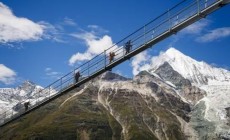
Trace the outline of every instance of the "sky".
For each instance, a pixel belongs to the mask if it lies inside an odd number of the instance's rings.
[[[95,1],[91,0],[32,0],[0,0],[0,87],[15,87],[24,81],[29,80],[44,87],[48,85],[67,73],[71,71],[82,63],[90,59],[105,49],[111,46],[142,26],[180,2],[182,0],[168,0],[164,1],[142,0],[118,0],[114,1],[102,0]],[[229,55],[230,49],[230,20],[228,20],[230,16],[230,6],[227,5],[201,20],[161,42],[146,51],[114,68],[113,71],[127,77],[132,77],[139,72],[143,64],[150,63],[151,57],[156,56],[165,51],[172,46],[185,54],[199,61],[204,61],[214,66],[224,68],[230,70],[230,59]]]

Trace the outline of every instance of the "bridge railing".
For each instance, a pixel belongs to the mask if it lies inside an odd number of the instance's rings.
[[[166,32],[170,32],[174,27],[179,25],[184,21],[193,16],[200,13],[203,10],[214,4],[220,0],[185,0],[178,4],[172,8],[167,10],[167,11],[148,23],[131,34],[104,51],[94,57],[80,66],[75,69],[49,85],[42,90],[37,92],[35,97],[27,99],[30,103],[29,109],[35,108],[51,98],[61,93],[66,89],[76,84],[74,77],[76,70],[80,72],[81,76],[78,82],[87,78],[88,78],[97,72],[104,69],[112,63],[114,63],[109,61],[109,53],[114,51],[115,55],[113,62],[123,58],[127,55],[124,47],[126,42],[131,40],[132,48],[132,52],[144,45],[148,42],[155,39],[160,36]],[[0,114],[0,125],[1,125],[19,116],[27,111],[22,104],[20,109],[16,110],[12,109],[6,111]]]

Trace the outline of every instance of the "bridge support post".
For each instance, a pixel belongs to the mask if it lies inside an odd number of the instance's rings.
[[[172,27],[172,23],[170,15],[170,10],[168,8],[167,14],[168,12],[168,17],[169,29],[167,30],[171,31]]]
[[[200,0],[197,0],[197,13],[199,16],[200,12]]]
[[[205,8],[207,8],[207,4],[208,0],[205,0]]]
[[[106,54],[106,49],[104,52],[104,57],[105,55],[104,60],[104,66],[106,69],[106,57],[107,59]]]
[[[146,44],[146,24],[144,27],[144,44]]]
[[[48,99],[50,99],[50,94],[51,90],[50,89],[50,85],[48,91],[49,89],[48,93],[49,91],[49,95]]]
[[[7,114],[6,115],[6,110],[4,113],[3,122],[5,122]]]
[[[63,85],[62,79],[61,77],[60,82],[60,91],[62,91],[62,86],[63,88],[62,83]]]
[[[87,65],[88,69],[87,71],[88,73],[88,78],[90,76],[89,73],[89,69],[90,69],[89,65],[90,61],[88,61],[88,67]]]

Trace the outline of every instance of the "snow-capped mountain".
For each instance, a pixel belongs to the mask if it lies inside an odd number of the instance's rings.
[[[6,125],[0,132],[0,139],[8,139],[18,137],[25,139],[31,138],[38,139],[48,138],[46,139],[64,138],[95,139],[95,137],[99,139],[153,139],[166,140],[170,139],[177,140],[189,140],[230,139],[230,92],[229,71],[219,68],[212,67],[204,62],[199,62],[185,55],[173,48],[170,49],[156,58],[152,67],[149,71],[142,71],[132,79],[126,78],[111,72],[107,72],[79,87],[68,92],[56,99],[38,109],[31,112],[23,119],[12,122],[12,125]],[[16,89],[23,89],[23,91],[17,92],[17,96],[12,97],[12,100],[19,100],[18,98],[26,97],[33,100],[36,93],[30,91],[35,88],[31,87],[31,83],[26,83]],[[11,99],[8,95],[15,89],[4,89],[6,94],[4,95],[6,99]],[[8,100],[2,101],[0,101],[7,104]]]
[[[169,48],[166,52],[161,54],[157,57],[155,58],[150,71],[153,72],[160,66],[166,62],[167,62],[171,65],[173,69],[179,73],[185,78],[189,80],[194,84],[199,85],[215,85],[219,83],[221,85],[230,83],[230,72],[224,69],[220,68],[216,68],[202,61],[200,62],[197,61],[188,56],[185,55],[174,48]]]
[[[36,83],[34,83],[30,81],[25,81],[22,85],[17,88],[19,92],[19,95],[22,96],[30,98],[34,97],[34,93],[35,94],[39,91],[43,89],[44,88],[40,86],[35,84]]]
[[[35,94],[42,90],[44,88],[38,85],[37,85],[30,81],[25,81],[23,84],[15,88],[0,88],[0,104],[1,108],[0,109],[0,113],[13,108],[15,105],[28,99],[33,99],[35,98]]]
[[[201,128],[197,130],[200,136],[206,137],[208,133],[214,132],[222,137],[230,139],[230,124],[229,122],[230,118],[228,115],[228,110],[230,106],[230,72],[227,70],[221,68],[217,68],[210,65],[204,62],[199,62],[190,57],[185,55],[174,48],[169,48],[166,52],[161,54],[157,57],[156,57],[151,69],[149,71],[153,74],[157,73],[159,68],[163,65],[168,64],[177,72],[187,79],[191,81],[193,85],[195,85],[208,93],[195,105],[191,116],[191,120],[190,124],[196,128],[201,127]],[[207,131],[200,129],[206,126]],[[162,75],[168,75],[166,72]],[[196,113],[202,111],[198,114]]]

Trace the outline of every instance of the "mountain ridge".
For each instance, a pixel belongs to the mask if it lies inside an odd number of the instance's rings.
[[[184,77],[189,80],[193,83],[197,85],[208,85],[221,83],[220,84],[226,83],[227,85],[230,81],[230,73],[229,71],[222,68],[217,68],[210,65],[209,65],[203,61],[197,61],[190,57],[185,55],[179,51],[174,48],[169,48],[166,52],[162,53],[157,57],[154,59],[154,63],[150,65],[152,66],[151,67],[150,71],[153,72],[161,65],[165,62],[167,62],[172,66],[174,70],[181,74]]]
[[[4,112],[4,111],[12,109],[18,104],[28,99],[32,99],[35,98],[36,95],[35,94],[39,92],[39,91],[43,89],[41,86],[37,85],[34,83],[28,80],[27,80],[22,83],[22,84],[17,87],[13,88],[0,88],[0,105],[1,103],[0,113]]]
[[[147,71],[142,71],[132,79],[127,78],[111,72],[107,72],[85,84],[67,93],[25,116],[21,119],[14,122],[10,125],[5,127],[0,133],[0,139],[9,139],[17,137],[19,139],[29,139],[27,138],[41,139],[45,138],[50,139],[55,138],[60,139],[92,139],[96,138],[101,139],[138,139],[183,140],[188,139],[192,140],[215,139],[230,139],[230,118],[229,114],[230,102],[230,85],[221,79],[215,79],[217,82],[210,82],[210,77],[201,73],[192,73],[200,75],[199,79],[194,80],[193,77],[187,78],[174,68],[179,62],[178,58],[186,60],[180,60],[190,70],[198,71],[203,65],[206,71],[207,66],[189,57],[174,49],[171,49],[164,54],[161,54],[158,59],[159,60],[153,68]],[[222,74],[222,78],[228,78],[228,71],[225,71],[226,75]],[[216,68],[218,74],[222,70]],[[15,132],[13,135],[8,132]],[[208,70],[213,67],[208,66]]]

